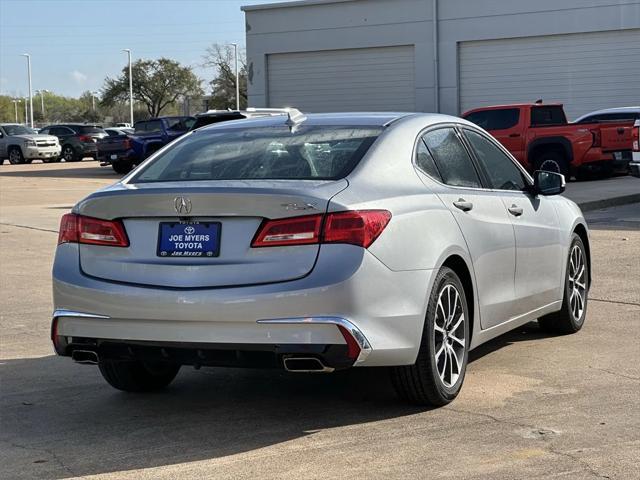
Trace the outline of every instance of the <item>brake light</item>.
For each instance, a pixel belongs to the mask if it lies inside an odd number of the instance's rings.
[[[93,142],[93,138],[89,136],[85,135],[80,135],[78,138],[79,141],[84,142]]]
[[[331,213],[325,216],[320,214],[304,216],[275,220],[264,220],[252,242],[251,247],[283,246],[327,243],[342,243],[351,244],[367,248],[377,239],[391,219],[391,213],[385,210],[362,210]]]
[[[359,357],[361,350],[360,346],[348,330],[342,325],[338,325],[338,328],[346,342],[347,346],[347,357],[355,361]]]
[[[391,217],[391,213],[385,210],[365,210],[361,211],[352,211],[333,213],[327,215],[323,236],[323,243],[343,243],[352,244],[368,248],[382,232],[388,223]]]
[[[118,220],[112,221],[83,216],[70,213],[63,216],[61,220],[59,235],[58,240],[58,244],[67,243],[74,243],[100,245],[122,247],[129,247],[129,242],[122,222]]]
[[[592,143],[592,147],[601,147],[601,131],[598,129],[594,130],[590,130],[593,138]]]
[[[131,149],[131,140],[128,138],[127,138],[123,140],[123,145],[124,149]]]
[[[640,125],[637,126],[632,129],[632,150],[636,152],[640,152]]]

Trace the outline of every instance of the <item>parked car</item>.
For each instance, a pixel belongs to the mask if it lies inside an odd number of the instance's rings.
[[[640,119],[640,106],[632,106],[630,107],[623,107],[604,109],[588,113],[577,118],[573,123],[589,123],[606,122],[623,120],[624,121],[634,121]]]
[[[123,122],[121,123],[116,123],[115,126],[117,128],[130,128],[133,126],[129,123]]]
[[[56,353],[83,363],[96,363],[107,382],[124,391],[152,391],[168,386],[183,365],[277,367],[293,372],[330,372],[351,367],[389,366],[398,394],[411,402],[443,405],[455,399],[463,383],[470,349],[537,318],[543,330],[572,333],[584,326],[590,282],[590,249],[586,223],[577,205],[561,196],[565,179],[558,173],[536,171],[531,177],[493,137],[470,122],[448,115],[380,113],[304,115],[292,109],[287,115],[219,124],[195,130],[167,146],[121,182],[86,197],[62,218],[53,271],[54,312],[51,333]]]
[[[111,165],[114,171],[121,174],[128,173],[136,162],[137,157],[132,147],[131,139],[132,129],[122,128],[105,128],[108,136],[101,139],[97,142],[97,146],[98,154],[97,159],[101,162],[101,166]]]
[[[531,171],[540,169],[561,173],[568,178],[572,173],[581,178],[593,172],[607,176],[617,169],[627,170],[629,161],[627,152],[631,152],[631,137],[632,121],[600,122],[572,124],[567,122],[562,104],[545,104],[537,102],[532,104],[519,104],[494,106],[475,109],[462,114],[464,118],[486,129],[512,153],[519,162]]]
[[[60,124],[56,125],[50,125],[42,129],[40,132],[57,136],[62,147],[62,158],[67,162],[73,162],[80,161],[87,156],[97,160],[97,141],[108,135],[100,125],[90,124]]]
[[[144,160],[151,154],[185,133],[189,130],[195,121],[195,117],[185,116],[177,117],[160,117],[142,121],[136,122],[134,128],[135,130],[132,139],[132,146],[138,161]]]
[[[31,163],[34,159],[39,159],[46,163],[59,161],[61,152],[61,148],[57,138],[53,136],[35,133],[23,125],[4,123],[0,125],[0,164],[4,163],[4,159],[8,158],[11,164]]]
[[[193,130],[204,126],[227,121],[278,115],[284,115],[287,113],[287,109],[266,108],[254,108],[250,107],[245,110],[211,110],[195,115],[195,121],[190,129]]]
[[[632,175],[636,177],[640,177],[640,119],[635,121],[632,136],[632,160],[630,163],[630,170]]]

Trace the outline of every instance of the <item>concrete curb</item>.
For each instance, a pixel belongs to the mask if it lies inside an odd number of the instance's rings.
[[[640,193],[635,193],[633,194],[623,195],[621,196],[577,203],[578,205],[583,212],[587,212],[615,206],[623,205],[640,202]]]

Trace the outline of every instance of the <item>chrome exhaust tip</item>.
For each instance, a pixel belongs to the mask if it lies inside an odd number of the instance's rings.
[[[298,373],[329,373],[334,371],[334,368],[325,366],[318,358],[312,357],[289,356],[284,358],[283,361],[284,367],[286,371]]]
[[[74,350],[71,355],[72,359],[77,363],[94,365],[98,364],[98,357],[97,353],[93,351],[81,350]]]

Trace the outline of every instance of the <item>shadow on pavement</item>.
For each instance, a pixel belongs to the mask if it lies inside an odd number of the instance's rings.
[[[19,170],[10,170],[0,165],[0,177],[46,178],[74,178],[97,179],[112,179],[116,180],[122,177],[122,175],[116,174],[111,167],[100,167],[98,162],[91,162],[87,161],[83,163],[83,167],[77,167],[78,163],[70,164],[61,164],[66,167],[61,167],[59,163],[55,168],[46,168],[50,165],[35,164],[24,166]],[[89,163],[94,168],[87,168]],[[34,167],[29,169],[26,167]]]
[[[34,359],[7,360],[0,362],[0,371],[3,379],[0,406],[2,425],[0,435],[6,460],[0,470],[4,478],[31,477],[62,478],[146,468],[217,458],[255,450],[306,436],[318,430],[392,419],[427,412],[428,408],[405,405],[395,395],[386,370],[381,368],[356,369],[327,375],[299,375],[273,370],[254,370],[209,368],[197,371],[185,366],[174,383],[164,392],[144,395],[118,392],[103,382],[97,367],[77,365],[67,358],[48,356]],[[474,351],[473,360],[513,342],[534,339],[541,335],[535,324],[505,335]]]

